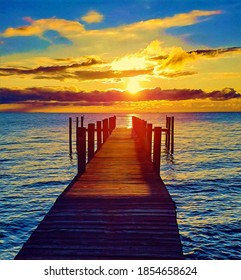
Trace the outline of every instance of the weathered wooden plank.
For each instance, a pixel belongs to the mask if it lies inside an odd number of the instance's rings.
[[[83,174],[75,179],[58,198],[53,206],[17,255],[16,259],[118,259],[183,259],[182,248],[176,218],[176,211],[175,204],[172,199],[159,175],[153,172],[153,167],[149,157],[143,152],[144,148],[139,141],[131,135],[131,131],[127,129],[116,129],[87,165]]]

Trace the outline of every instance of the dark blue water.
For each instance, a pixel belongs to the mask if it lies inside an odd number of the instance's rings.
[[[183,113],[181,114],[172,114],[175,118],[175,154],[171,156],[162,151],[161,175],[177,205],[179,229],[186,259],[241,259],[241,117],[241,113]],[[0,259],[13,259],[21,247],[48,211],[58,196],[76,174],[76,154],[70,159],[68,149],[68,116],[77,117],[73,114],[29,114],[1,113],[0,118],[0,213]],[[137,115],[157,125],[165,125],[165,114],[144,114]],[[118,126],[131,126],[131,115],[118,114],[117,119]],[[107,114],[85,114],[85,123],[103,119],[111,115]]]

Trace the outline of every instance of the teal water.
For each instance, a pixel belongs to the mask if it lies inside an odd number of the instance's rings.
[[[168,115],[175,115],[175,154],[171,155],[162,150],[161,168],[160,173],[177,206],[178,222],[184,253],[186,259],[241,259],[241,131],[241,113],[182,113]],[[13,259],[23,244],[28,238],[50,208],[60,193],[64,190],[76,173],[76,153],[70,159],[68,148],[68,116],[76,117],[81,115],[69,114],[49,114],[1,113],[0,118],[0,240],[0,259]],[[136,114],[140,117],[156,125],[164,126],[166,114]],[[131,115],[117,114],[117,126],[131,126]],[[107,114],[85,114],[85,123],[100,120],[111,115]]]

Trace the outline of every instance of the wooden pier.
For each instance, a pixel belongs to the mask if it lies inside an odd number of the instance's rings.
[[[56,201],[50,210],[14,259],[37,259],[46,260],[50,259],[83,260],[120,259],[124,260],[151,259],[183,259],[182,248],[176,218],[176,210],[175,205],[159,175],[156,164],[160,167],[158,161],[154,164],[151,159],[152,150],[160,153],[160,148],[150,143],[153,134],[149,132],[154,130],[154,141],[160,141],[162,129],[151,128],[146,124],[144,133],[142,120],[133,118],[133,129],[121,128],[115,128],[115,120],[104,121],[100,124],[88,126],[86,134],[82,134],[87,128],[78,128],[79,173]],[[97,140],[101,138],[97,151],[93,154],[92,144],[86,143],[86,136],[92,143],[97,133]],[[88,165],[83,160],[86,156],[84,151],[88,146]],[[97,126],[102,134],[98,136]],[[103,128],[108,126],[108,132]],[[154,154],[152,159],[158,158]]]

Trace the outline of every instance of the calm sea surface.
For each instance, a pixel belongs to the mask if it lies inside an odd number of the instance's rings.
[[[241,259],[241,113],[188,113],[184,114],[168,114],[175,116],[175,151],[174,156],[167,155],[163,149],[162,153],[162,164],[160,173],[170,192],[177,206],[179,229],[186,259]],[[1,113],[0,118],[0,243],[0,259],[13,259],[22,246],[53,204],[55,200],[76,174],[76,155],[71,159],[68,152],[68,116],[76,117],[81,115],[67,114],[29,114]],[[165,114],[143,114],[138,116],[157,125],[165,125]],[[131,126],[131,115],[117,114],[117,126]],[[103,119],[111,115],[103,114],[85,114],[85,123]]]

